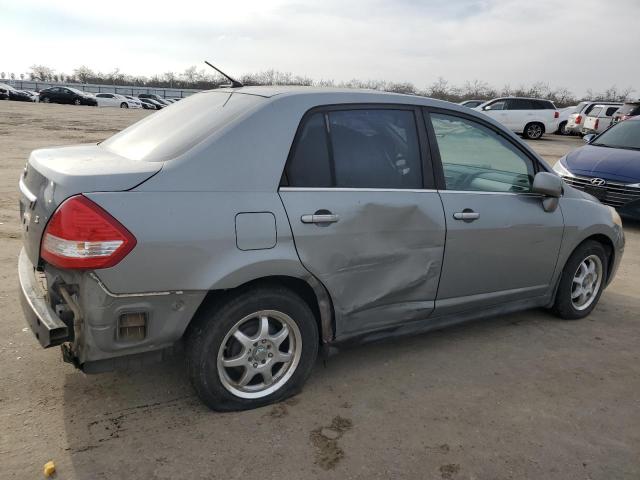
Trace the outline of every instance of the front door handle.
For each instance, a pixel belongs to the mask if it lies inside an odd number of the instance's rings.
[[[312,223],[317,224],[323,224],[334,223],[339,221],[339,215],[329,213],[325,214],[315,214],[306,214],[301,216],[301,222],[308,224]]]
[[[461,212],[457,212],[453,214],[454,219],[458,220],[462,220],[466,222],[471,222],[479,218],[480,218],[480,214],[470,209],[465,209]]]

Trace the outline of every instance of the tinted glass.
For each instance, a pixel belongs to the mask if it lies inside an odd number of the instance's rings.
[[[328,113],[330,134],[335,172],[335,187],[370,188],[422,188],[422,173],[417,128],[413,111],[384,109],[374,110],[333,111]]]
[[[475,122],[458,117],[432,113],[431,119],[436,136],[445,177],[446,186],[448,190],[506,192],[530,192],[534,174],[533,162],[508,141],[493,131]]]
[[[508,109],[511,110],[529,110],[533,108],[532,103],[530,100],[524,99],[510,99],[508,102]]]
[[[614,147],[627,149],[640,150],[640,121],[634,120],[628,120],[626,121],[622,121],[600,135],[591,145]]]
[[[324,114],[316,113],[309,117],[304,124],[294,147],[291,158],[287,167],[287,177],[289,185],[300,187],[328,187],[332,186],[330,167],[330,160],[328,148],[328,141],[325,123]]]
[[[618,107],[608,107],[606,111],[606,116],[612,116],[618,109]]]
[[[584,114],[588,115],[593,109],[596,105],[597,104],[592,104],[588,106],[587,106],[584,111]]]

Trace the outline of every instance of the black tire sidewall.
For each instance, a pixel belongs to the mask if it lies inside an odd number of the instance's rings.
[[[298,393],[311,372],[316,360],[319,342],[318,330],[314,315],[306,302],[293,292],[283,288],[261,288],[239,294],[224,302],[213,304],[202,311],[194,321],[197,322],[187,336],[186,349],[187,370],[192,383],[198,395],[207,406],[216,411],[230,411],[250,409],[278,402]],[[287,314],[297,325],[300,331],[302,342],[302,349],[300,361],[293,375],[280,389],[265,397],[254,399],[246,399],[235,396],[224,387],[220,379],[217,366],[217,355],[222,342],[229,331],[240,319],[259,310],[276,310]]]
[[[577,247],[567,261],[563,270],[558,288],[554,305],[554,309],[557,315],[566,320],[576,320],[588,316],[597,305],[605,287],[608,276],[608,256],[606,251],[601,243],[594,241],[586,241]],[[600,259],[603,267],[601,284],[597,293],[596,297],[589,307],[583,310],[577,310],[573,305],[571,298],[571,292],[574,275],[580,263],[589,256],[596,254]]]

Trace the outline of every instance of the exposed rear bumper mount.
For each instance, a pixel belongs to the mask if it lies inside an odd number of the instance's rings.
[[[42,346],[46,348],[61,344],[66,341],[70,340],[70,334],[68,326],[59,318],[45,297],[45,294],[37,283],[34,267],[28,258],[24,249],[22,249],[19,256],[18,267],[20,286],[20,298],[23,311],[26,319],[32,331]]]

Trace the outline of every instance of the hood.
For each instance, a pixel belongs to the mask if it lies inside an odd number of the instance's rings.
[[[607,179],[624,183],[633,183],[640,182],[640,151],[603,147],[590,145],[586,145],[566,155],[564,162],[567,168],[572,172],[578,175],[584,175],[592,177],[601,177]]]

